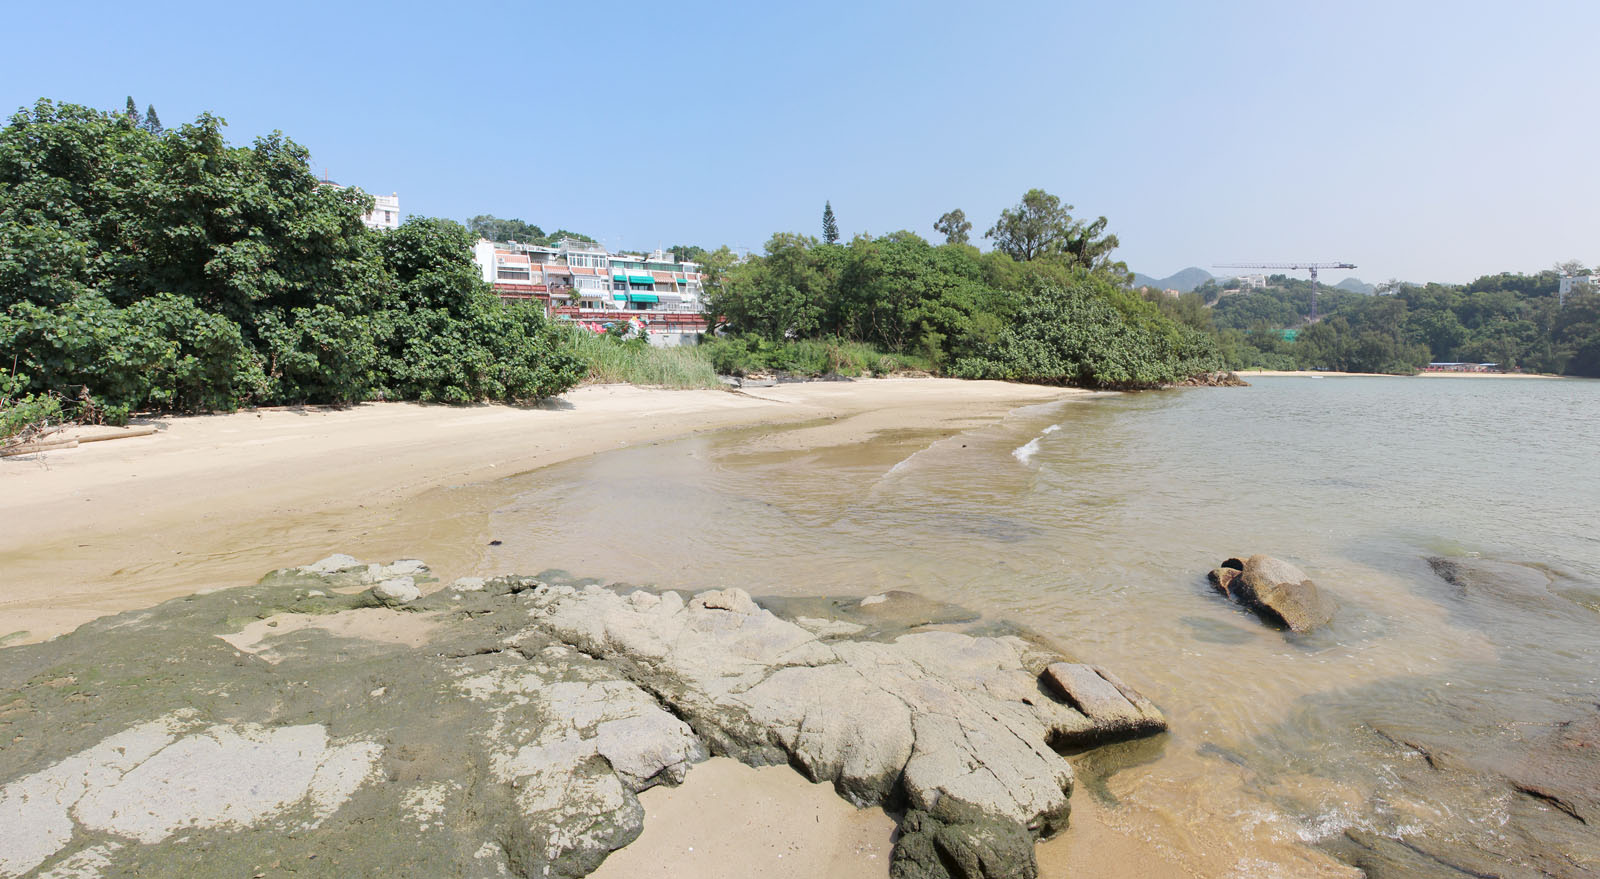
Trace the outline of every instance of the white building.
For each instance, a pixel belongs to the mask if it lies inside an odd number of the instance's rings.
[[[595,331],[611,323],[626,322],[643,331],[653,345],[690,344],[709,327],[702,311],[705,277],[699,264],[677,260],[674,254],[659,250],[649,254],[612,253],[596,242],[567,238],[554,247],[478,239],[472,253],[483,277],[504,300],[538,300],[553,319],[573,321]]]
[[[370,228],[376,230],[396,230],[400,224],[400,211],[397,193],[393,193],[389,196],[375,195],[375,208],[363,217],[363,222]]]

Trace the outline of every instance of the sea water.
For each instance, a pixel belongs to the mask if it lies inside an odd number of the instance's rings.
[[[501,482],[491,520],[496,570],[564,569],[582,575],[689,590],[736,584],[755,594],[860,594],[906,588],[1021,623],[1130,682],[1165,709],[1173,732],[1107,766],[1080,766],[1124,830],[1203,874],[1314,875],[1320,862],[1295,855],[1302,848],[1355,863],[1351,839],[1395,840],[1436,853],[1465,842],[1513,862],[1530,848],[1571,845],[1558,822],[1480,770],[1497,752],[1596,707],[1600,684],[1600,381],[1283,377],[1254,379],[1251,387],[1087,396],[1020,409],[998,423],[969,431],[886,431],[865,442],[795,451],[781,440],[794,426],[734,430],[597,455]],[[1213,592],[1204,575],[1225,557],[1267,553],[1296,563],[1342,605],[1331,626],[1304,638],[1274,630]],[[1566,591],[1534,606],[1463,593],[1435,576],[1425,560],[1432,556],[1479,557],[1541,565]],[[1421,761],[1429,746],[1472,758],[1463,773],[1435,771]],[[1381,876],[1423,869],[1380,861],[1364,865]],[[1561,832],[1539,838],[1523,825],[1548,820]]]

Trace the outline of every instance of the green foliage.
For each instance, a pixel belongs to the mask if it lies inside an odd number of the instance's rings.
[[[18,375],[13,369],[0,375],[0,444],[14,444],[28,442],[40,436],[54,424],[59,424],[65,417],[61,400],[54,395],[25,393],[28,382],[25,376]]]
[[[498,242],[515,241],[520,243],[543,244],[546,240],[546,234],[539,226],[527,223],[519,219],[503,219],[488,215],[477,215],[468,221],[467,228],[479,237]]]
[[[572,327],[568,332],[567,344],[585,365],[587,381],[598,383],[624,383],[680,389],[717,388],[722,386],[708,353],[699,346],[652,347],[643,338],[619,339],[609,333],[598,334]]]
[[[946,244],[963,245],[968,244],[971,231],[973,227],[972,223],[966,219],[965,212],[958,208],[942,215],[934,224],[935,231],[945,236]]]
[[[1231,368],[1325,369],[1401,373],[1413,373],[1429,362],[1493,362],[1505,369],[1580,375],[1600,374],[1583,352],[1600,331],[1600,296],[1588,285],[1578,285],[1563,305],[1557,294],[1559,274],[1549,271],[1531,275],[1502,274],[1482,277],[1465,286],[1385,284],[1391,295],[1370,296],[1323,287],[1319,299],[1324,318],[1316,325],[1303,327],[1294,343],[1282,340],[1281,329],[1304,326],[1310,311],[1310,282],[1273,275],[1267,289],[1224,295],[1221,287],[1196,291],[1216,296],[1211,316]]]
[[[835,216],[830,202],[825,202],[822,224],[823,242],[827,244],[836,244],[840,237]]]
[[[1163,318],[1155,307],[1106,278],[1079,269],[1069,281],[1040,280],[1022,296],[1011,320],[994,343],[975,356],[959,360],[951,372],[957,376],[1124,389],[1155,387],[1221,368],[1222,363],[1210,338],[1199,331]]]
[[[1127,275],[1126,265],[1110,260],[1110,253],[1120,245],[1116,236],[1104,234],[1108,219],[1102,216],[1087,224],[1072,217],[1073,206],[1062,202],[1060,198],[1039,189],[1032,189],[1025,193],[1018,205],[1002,211],[999,219],[984,236],[994,240],[996,249],[1021,262],[1049,259],[1063,262],[1068,266]]]
[[[767,243],[764,256],[729,266],[709,286],[708,309],[730,336],[707,344],[719,371],[738,373],[771,368],[817,375],[849,368],[858,372],[886,371],[871,359],[834,362],[847,344],[859,344],[931,371],[1100,386],[1144,387],[1177,381],[1222,366],[1203,303],[1196,298],[1172,307],[1170,314],[1122,288],[1126,268],[1108,259],[1116,237],[1102,235],[1105,221],[1077,224],[1054,197],[1035,189],[999,224],[1009,245],[1030,234],[1016,225],[1044,218],[1051,230],[1036,241],[985,254],[961,242],[935,246],[906,230],[880,237],[858,236],[846,245],[823,243],[801,235],[778,234]],[[1048,306],[1068,307],[1073,340],[1055,335]],[[958,210],[941,217],[941,230],[954,240],[971,227]],[[1051,290],[1071,293],[1061,301],[1042,299]]]
[[[754,373],[778,372],[807,377],[884,375],[902,371],[930,371],[932,365],[928,360],[912,355],[885,353],[866,344],[833,338],[774,341],[751,335],[709,338],[698,347],[718,374],[745,376]]]
[[[44,101],[14,116],[0,135],[0,357],[16,361],[28,384],[11,395],[54,393],[115,421],[135,409],[210,410],[255,403],[348,402],[380,396],[461,402],[485,399],[525,400],[560,392],[581,377],[582,368],[538,313],[502,305],[481,280],[470,258],[471,235],[449,221],[415,220],[387,236],[367,230],[360,219],[373,201],[358,190],[321,186],[310,172],[306,150],[276,132],[243,149],[224,142],[221,120],[208,115],[162,135],[153,107],[138,126],[135,113],[113,114]]]

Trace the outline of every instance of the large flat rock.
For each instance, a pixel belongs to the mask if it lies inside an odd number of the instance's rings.
[[[677,784],[707,754],[726,754],[753,764],[789,763],[857,804],[907,810],[894,870],[905,877],[1034,875],[1033,841],[1065,827],[1073,771],[1056,747],[1079,747],[1163,729],[1160,711],[1107,672],[1076,663],[1018,631],[961,630],[970,616],[896,592],[892,615],[877,601],[821,600],[781,617],[736,588],[684,595],[503,577],[415,597],[392,582],[426,583],[427,567],[413,560],[382,567],[335,556],[313,566],[276,572],[255,586],[199,595],[93,623],[55,641],[0,652],[0,877],[253,875],[288,870],[305,875],[583,876],[640,833],[644,814],[635,795],[654,784]]]

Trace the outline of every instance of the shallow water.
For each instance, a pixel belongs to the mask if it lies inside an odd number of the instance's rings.
[[[1475,774],[1421,774],[1407,736],[1470,754],[1592,708],[1600,689],[1600,476],[1600,382],[1260,377],[1251,388],[1095,396],[1019,410],[999,424],[964,432],[890,431],[865,443],[796,452],[781,440],[789,427],[731,431],[609,453],[508,479],[480,493],[497,546],[486,561],[493,570],[565,569],[615,580],[696,589],[731,583],[758,594],[861,594],[901,587],[1023,622],[1088,661],[1111,668],[1164,707],[1175,731],[1097,787],[1121,827],[1202,875],[1316,874],[1325,864],[1300,854],[1308,844],[1355,863],[1346,832],[1399,840],[1466,842],[1515,864],[1522,846],[1569,847],[1562,821]],[[1333,625],[1308,637],[1286,637],[1213,594],[1204,573],[1226,556],[1259,552],[1293,560],[1343,605]],[[1426,556],[1468,554],[1547,565],[1571,598],[1516,602],[1501,596],[1463,595],[1431,573]],[[1579,876],[1600,864],[1584,849],[1565,853]],[[1374,875],[1406,875],[1420,868],[1362,861]]]

